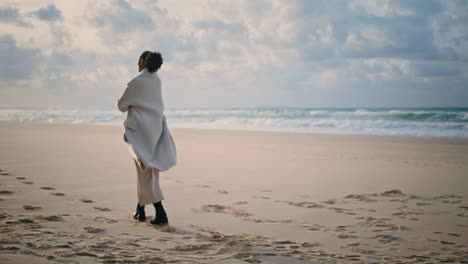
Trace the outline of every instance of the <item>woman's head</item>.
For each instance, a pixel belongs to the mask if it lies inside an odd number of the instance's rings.
[[[160,68],[163,63],[163,59],[160,53],[158,52],[144,51],[141,55],[139,59],[138,65],[139,67],[139,71],[141,71],[145,68],[147,68],[149,72],[153,73],[154,72],[155,72]]]

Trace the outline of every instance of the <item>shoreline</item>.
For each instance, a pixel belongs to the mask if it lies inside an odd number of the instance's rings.
[[[425,136],[403,135],[393,135],[371,134],[347,133],[330,133],[316,132],[294,131],[257,130],[251,129],[238,129],[216,128],[185,127],[174,127],[169,124],[168,126],[170,130],[186,130],[188,131],[193,130],[221,132],[260,133],[266,133],[298,135],[305,135],[320,136],[324,137],[329,136],[338,136],[363,137],[375,137],[387,139],[396,138],[400,138],[430,140],[455,141],[459,141],[468,142],[468,138],[462,137],[449,137]],[[123,124],[99,124],[77,123],[60,123],[38,122],[33,122],[29,121],[25,122],[15,121],[0,121],[0,123],[11,124],[32,124],[36,125],[57,126],[94,126],[111,127],[115,128],[118,127],[123,128]]]
[[[252,131],[301,134],[367,135],[398,136],[408,136],[430,138],[443,138],[468,139],[468,108],[433,108],[415,107],[410,109],[401,107],[377,108],[373,107],[323,108],[256,107],[246,108],[166,108],[165,112],[170,128],[182,128],[205,129],[229,131]],[[35,110],[7,109],[0,111],[0,120],[26,122],[86,123],[100,125],[122,125],[126,114],[115,110],[69,109],[49,109]]]

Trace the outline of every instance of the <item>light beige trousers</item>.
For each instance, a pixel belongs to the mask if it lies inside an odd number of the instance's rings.
[[[159,182],[159,170],[155,168],[146,168],[143,171],[135,160],[134,160],[137,172],[137,185],[138,203],[141,205],[152,204],[163,200],[164,198]]]

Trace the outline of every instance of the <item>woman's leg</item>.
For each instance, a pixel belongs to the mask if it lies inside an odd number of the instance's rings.
[[[150,170],[143,170],[139,167],[137,162],[134,160],[137,171],[137,187],[138,203],[143,206],[147,204],[152,204],[155,200],[155,198],[153,192],[153,181],[152,179]]]
[[[154,224],[162,225],[164,224],[168,224],[168,220],[167,215],[162,204],[162,201],[164,198],[163,194],[160,187],[159,180],[159,170],[155,168],[154,168],[152,172],[153,173],[152,177],[153,181],[153,191],[155,195],[157,201],[153,203],[156,213],[155,218],[151,219],[151,223]]]
[[[153,203],[159,202],[165,199],[164,198],[160,185],[159,180],[159,170],[156,168],[152,168],[151,173],[152,173],[151,177],[152,185],[151,183],[152,188],[152,192],[155,200]]]

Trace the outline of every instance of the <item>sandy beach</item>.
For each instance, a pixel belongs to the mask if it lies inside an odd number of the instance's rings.
[[[136,205],[136,170],[123,139],[123,127],[119,126],[0,122],[0,263],[289,263],[468,263],[468,139],[451,139],[393,136],[338,135],[169,128],[177,145],[178,164],[172,169],[159,175],[165,199],[163,203],[169,218],[169,226],[158,227],[150,224],[148,219],[155,214],[153,206],[146,206],[147,222],[138,222],[131,217]]]

